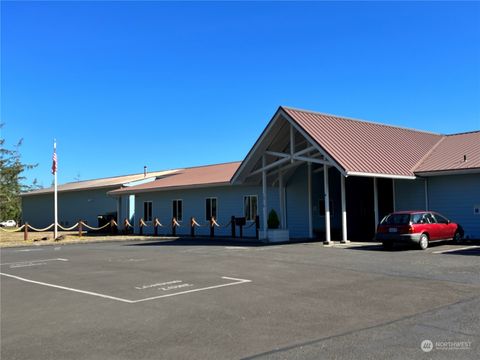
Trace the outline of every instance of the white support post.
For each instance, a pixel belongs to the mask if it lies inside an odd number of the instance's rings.
[[[375,177],[373,178],[374,196],[374,209],[375,227],[375,232],[379,222],[379,218],[378,199],[378,193],[377,178]]]
[[[395,213],[396,209],[396,194],[395,183],[395,179],[392,179],[392,186],[393,202],[393,210]]]
[[[263,170],[262,173],[262,205],[263,222],[262,226],[264,233],[265,239],[267,236],[267,183],[266,170]],[[266,159],[265,155],[263,155],[262,160],[262,167],[265,168],[266,164]]]
[[[54,169],[52,168],[54,172],[54,239],[55,241],[58,237],[58,198],[57,167],[56,145],[56,140],[54,140]]]
[[[345,180],[345,176],[341,175],[340,173],[341,183],[341,201],[342,221],[342,243],[348,243],[347,228],[347,220],[346,199]]]
[[[312,165],[309,161],[307,164],[308,174],[307,173],[308,178],[307,180],[308,194],[308,213],[309,233],[309,238],[313,238],[313,229],[312,208]]]
[[[283,172],[280,170],[278,175],[279,179],[278,183],[279,197],[280,218],[280,226],[281,230],[286,228],[285,221],[284,212],[285,214],[284,205],[284,191],[283,176]]]
[[[429,209],[428,189],[428,178],[425,178],[424,181],[425,203],[425,210],[428,211]]]
[[[324,186],[325,218],[325,232],[326,236],[325,239],[324,244],[329,245],[331,244],[330,221],[329,197],[329,187],[328,166],[324,164]]]

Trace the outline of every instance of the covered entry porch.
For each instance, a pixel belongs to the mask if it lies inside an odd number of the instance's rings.
[[[374,235],[376,226],[383,216],[395,209],[395,183],[393,179],[383,175],[375,176],[360,174],[351,175],[317,142],[313,139],[308,132],[280,108],[270,122],[232,179],[233,184],[244,184],[262,186],[262,201],[259,205],[259,213],[261,220],[261,228],[260,237],[265,241],[276,241],[279,232],[288,238],[305,238],[322,240],[326,244],[331,244],[334,239],[346,243],[350,240],[371,241]],[[268,216],[272,208],[269,205],[271,193],[266,190],[273,186],[279,190],[275,201],[279,206],[280,230],[268,229]]]

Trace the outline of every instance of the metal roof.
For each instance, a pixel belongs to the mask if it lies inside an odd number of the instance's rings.
[[[145,177],[144,173],[135,174],[89,180],[66,183],[57,186],[58,192],[79,191],[84,190],[88,190],[104,188],[116,187],[136,181],[154,177],[165,176],[176,172],[179,170],[175,169],[171,170],[152,172],[148,172]],[[53,187],[49,187],[20,194],[23,196],[40,195],[42,194],[53,193],[54,189]]]
[[[362,121],[338,116],[284,107],[280,108],[296,123],[345,170],[348,175],[365,174],[378,174],[396,176],[414,176],[413,170],[419,161],[442,139],[442,135],[366,121]]]
[[[175,188],[198,187],[225,185],[230,185],[230,180],[240,164],[240,162],[229,162],[231,163],[226,163],[178,169],[176,172],[169,175],[148,183],[136,186],[114,190],[109,192],[110,195],[119,195],[127,193],[135,193],[153,191],[169,190]]]
[[[444,136],[442,139],[418,165],[413,169],[417,173],[439,172],[443,171],[460,170],[480,169],[480,131],[471,132]]]

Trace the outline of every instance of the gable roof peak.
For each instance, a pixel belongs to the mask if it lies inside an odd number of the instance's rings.
[[[280,106],[280,108],[288,113],[288,110],[322,116],[330,117],[339,119],[370,124],[374,125],[383,126],[389,128],[393,128],[410,131],[418,133],[422,133],[434,135],[443,136],[443,134],[425,130],[421,130],[412,128],[395,125],[392,125],[374,121],[356,118],[333,114],[322,112],[315,111],[287,106]]]

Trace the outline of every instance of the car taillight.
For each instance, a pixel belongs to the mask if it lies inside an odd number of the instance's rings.
[[[377,233],[385,233],[387,232],[387,228],[385,226],[379,225],[377,227]]]
[[[408,232],[410,233],[414,233],[415,231],[415,229],[413,225],[411,224],[409,224],[408,228]]]

